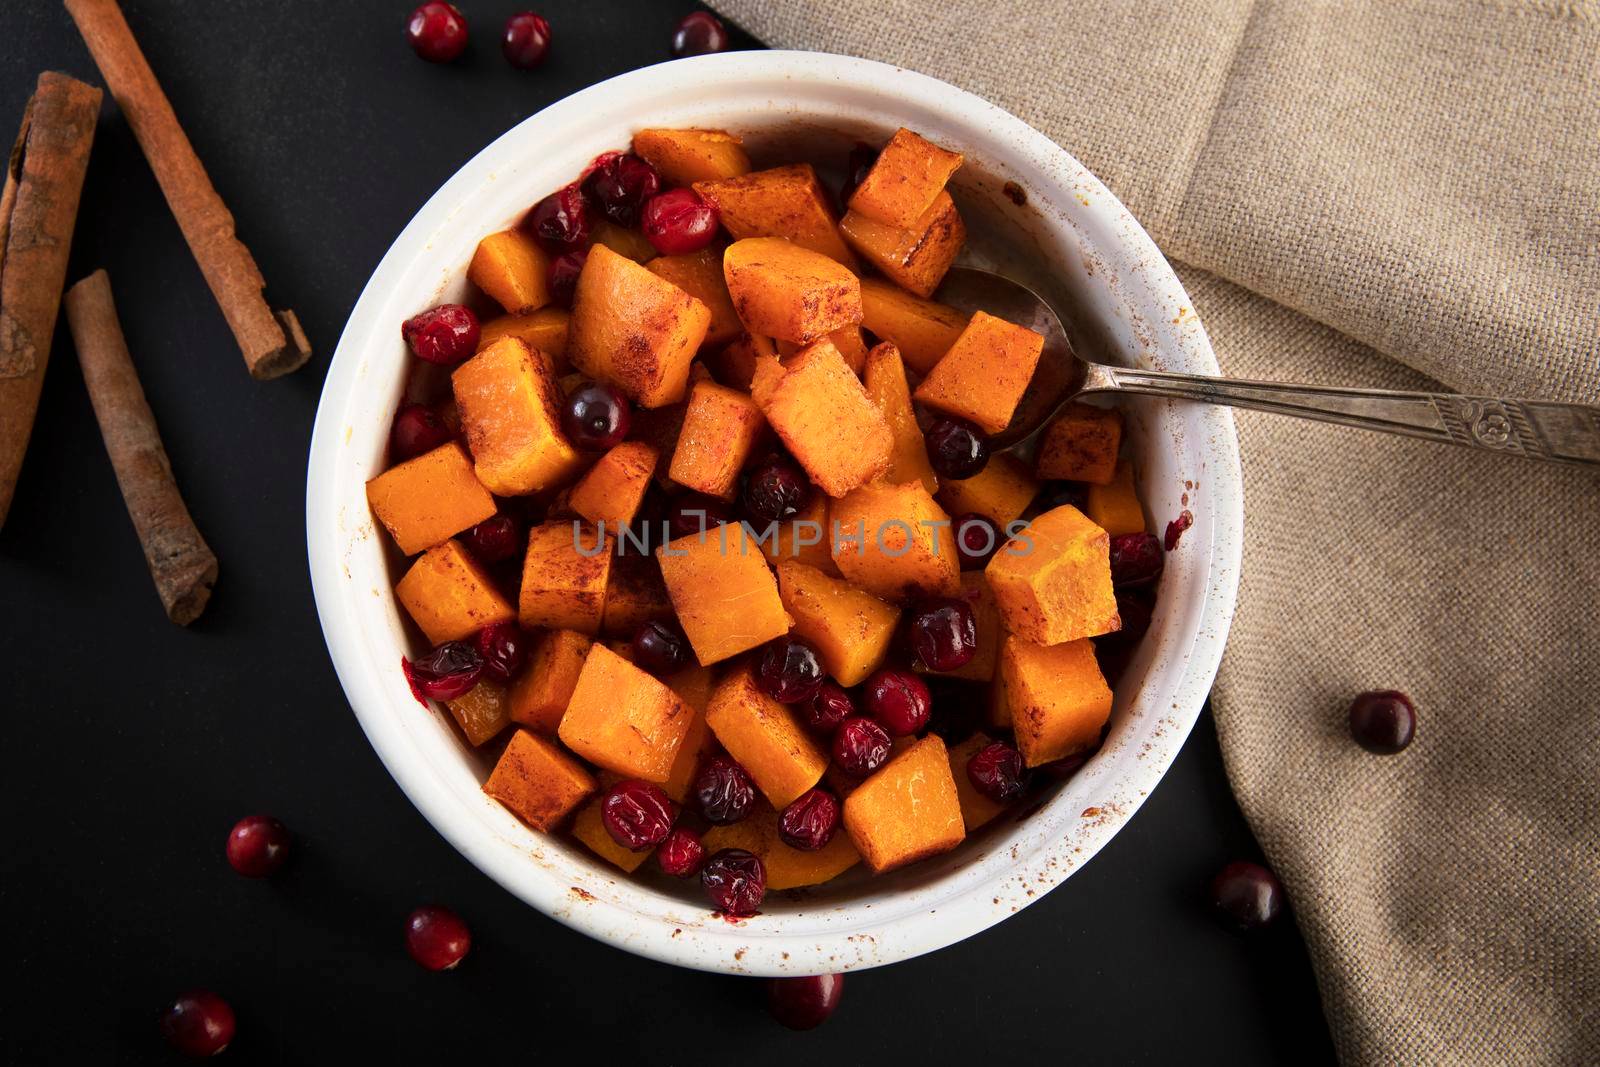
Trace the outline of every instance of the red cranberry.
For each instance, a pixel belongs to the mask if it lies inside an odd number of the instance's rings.
[[[802,795],[785,808],[779,817],[779,833],[782,840],[792,848],[803,851],[817,851],[826,846],[832,838],[839,825],[841,813],[839,801],[833,794],[821,789],[813,788]]]
[[[708,246],[716,235],[719,219],[717,209],[690,188],[678,188],[655,196],[644,203],[641,219],[642,231],[653,247],[662,255],[682,255],[692,253]]]
[[[279,820],[265,815],[254,815],[243,818],[232,828],[226,843],[227,860],[236,872],[250,878],[266,877],[277,871],[287,859],[291,838],[288,830]]]
[[[683,668],[689,660],[690,651],[686,637],[674,623],[652,620],[641,625],[632,638],[631,647],[635,665],[658,676],[670,675]]]
[[[660,192],[660,178],[654,167],[639,156],[629,153],[613,153],[604,159],[584,180],[584,189],[593,202],[598,203],[603,214],[617,225],[630,228],[638,224],[643,204]]]
[[[677,58],[724,52],[729,47],[729,38],[725,26],[716,16],[704,11],[698,11],[685,16],[678,24],[674,31],[671,42],[671,54]]]
[[[1114,586],[1148,585],[1161,575],[1165,563],[1161,544],[1154,535],[1142,531],[1137,533],[1121,534],[1111,537],[1109,546],[1111,574]]]
[[[611,837],[622,847],[635,851],[653,848],[665,840],[676,819],[671,800],[659,786],[639,780],[625,780],[613,786],[604,796],[601,809],[602,821]]]
[[[618,444],[625,438],[632,422],[631,407],[626,397],[614,387],[605,383],[593,382],[576,389],[567,397],[562,415],[563,431],[575,448],[587,451],[606,451]]]
[[[809,1030],[823,1024],[834,1012],[840,1003],[845,978],[844,974],[826,974],[814,976],[771,979],[768,988],[768,1007],[773,1018],[788,1029],[800,1031]]]
[[[685,827],[675,827],[657,848],[655,854],[657,861],[663,872],[674,877],[685,878],[697,873],[704,863],[706,852],[699,835]]]
[[[980,794],[998,804],[1008,804],[1022,794],[1027,784],[1026,768],[1019,752],[1012,746],[1003,742],[994,742],[977,751],[968,760],[966,771],[970,783]]]
[[[918,605],[910,621],[910,636],[913,651],[917,659],[926,669],[934,671],[953,671],[967,664],[975,654],[977,641],[975,612],[966,600],[957,598],[938,598],[925,601]]]
[[[424,656],[410,663],[410,672],[413,683],[424,696],[443,701],[454,699],[471,690],[477,683],[484,669],[484,659],[474,646],[463,641],[449,641],[436,647]]]
[[[509,684],[525,664],[529,651],[528,640],[521,628],[514,622],[502,622],[489,625],[478,632],[475,641],[477,650],[482,658],[484,676],[503,685]]]
[[[781,703],[796,704],[808,701],[819,689],[824,678],[824,671],[817,653],[808,643],[785,636],[770,642],[763,650],[757,664],[754,677],[758,687],[769,696]]]
[[[750,852],[740,849],[723,849],[711,856],[701,870],[701,881],[715,909],[729,917],[745,917],[755,915],[765,895],[766,875],[762,861]]]
[[[433,450],[451,440],[455,435],[434,408],[418,403],[409,403],[402,406],[396,414],[391,431],[390,442],[391,458],[396,461],[403,461]]]
[[[855,716],[846,719],[839,727],[833,738],[832,751],[833,761],[847,774],[857,778],[865,778],[887,762],[891,752],[891,742],[889,736],[877,722],[863,716]]]
[[[587,260],[589,252],[588,248],[580,248],[554,257],[551,261],[547,277],[552,301],[559,306],[568,308],[572,306],[579,277]]]
[[[402,336],[415,354],[425,361],[446,366],[453,366],[462,362],[474,354],[480,338],[480,325],[477,317],[471,309],[459,304],[443,304],[423,312],[407,320],[402,327]]]
[[[867,712],[893,736],[911,736],[923,730],[928,724],[931,712],[931,695],[923,680],[910,671],[884,667],[868,678],[865,689]]]
[[[1169,552],[1176,549],[1182,535],[1193,524],[1193,514],[1185,509],[1178,517],[1170,522],[1166,527],[1163,542],[1165,549]]]
[[[989,455],[989,442],[987,436],[975,426],[963,420],[947,417],[936,417],[925,435],[930,464],[941,479],[960,480],[970,478],[981,472],[986,465]]]
[[[550,47],[551,33],[548,21],[540,15],[526,11],[514,15],[506,22],[502,38],[502,51],[505,58],[512,66],[525,70],[534,69],[543,63]]]
[[[782,458],[774,457],[760,463],[748,473],[743,490],[742,501],[745,513],[762,527],[795,514],[805,507],[811,495],[811,486],[804,472],[797,465]]]
[[[1248,932],[1265,926],[1273,921],[1281,911],[1283,900],[1282,887],[1275,875],[1264,866],[1249,861],[1236,861],[1225,866],[1216,876],[1211,885],[1211,901],[1222,921],[1240,932]]]
[[[1364,749],[1375,754],[1385,755],[1399,753],[1411,743],[1415,729],[1415,707],[1406,695],[1396,690],[1365,692],[1357,696],[1349,707],[1349,723],[1352,736]]]
[[[850,692],[831,680],[825,679],[814,696],[799,707],[802,720],[809,729],[824,736],[831,736],[845,719],[857,713],[855,702]]]
[[[514,517],[501,513],[484,520],[462,535],[467,547],[479,560],[489,563],[500,562],[515,556],[522,547],[520,526]]]
[[[753,781],[743,767],[730,757],[718,755],[705,760],[694,781],[694,790],[701,812],[707,821],[715,825],[729,825],[742,820],[749,812],[756,799],[756,791]]]
[[[719,499],[701,494],[689,494],[674,500],[666,515],[670,539],[675,539],[683,537],[702,534],[715,527],[736,521],[730,506]]]
[[[841,202],[847,205],[856,190],[865,180],[867,175],[875,164],[880,152],[870,145],[863,142],[857,142],[852,148],[847,159],[846,178],[841,190]]]
[[[569,251],[588,243],[593,222],[589,205],[578,184],[572,183],[558,190],[537,203],[521,224],[540,242],[555,252]]]
[[[954,532],[957,549],[964,567],[968,565],[981,566],[997,551],[1003,540],[995,524],[985,516],[974,513],[967,513],[954,520]]]
[[[406,926],[406,946],[410,955],[418,964],[431,971],[447,970],[456,967],[468,952],[471,942],[470,931],[464,921],[451,910],[437,905],[426,905],[415,910],[408,916]]]
[[[223,1051],[234,1038],[236,1025],[234,1013],[226,1000],[211,991],[195,990],[180,994],[161,1014],[159,1024],[162,1035],[170,1045],[184,1055],[196,1058],[213,1056]]]
[[[456,6],[441,0],[431,0],[416,8],[409,17],[406,30],[407,38],[415,53],[420,57],[431,62],[444,63],[452,61],[461,55],[468,43],[468,27],[464,16]]]

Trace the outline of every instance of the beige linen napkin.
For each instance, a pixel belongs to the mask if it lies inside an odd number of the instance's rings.
[[[1600,1063],[1600,478],[1584,473],[1260,414],[1238,415],[1246,485],[1246,548],[1239,609],[1212,703],[1229,775],[1244,811],[1288,890],[1317,967],[1327,1017],[1346,1063]],[[1600,403],[1600,6],[1581,0],[829,0],[819,3],[718,0],[715,6],[770,45],[856,54],[909,66],[978,92],[1047,132],[1106,181],[1176,261],[1227,374],[1321,383],[1466,391]],[[1351,695],[1366,688],[1403,688],[1419,705],[1418,739],[1400,756],[1372,757],[1350,742],[1344,716]]]

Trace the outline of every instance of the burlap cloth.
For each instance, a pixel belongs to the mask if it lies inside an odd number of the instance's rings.
[[[1212,705],[1236,797],[1288,891],[1317,969],[1326,1015],[1346,1063],[1600,1063],[1600,481],[1594,475],[1262,414],[1240,413],[1247,534],[1238,611]],[[1354,0],[829,0],[823,3],[720,0],[714,5],[771,46],[831,51],[890,61],[957,83],[1009,109],[1068,148],[1128,204],[1179,268],[1227,374],[1319,383],[1454,390],[1600,403],[1600,6],[1593,3]],[[1344,708],[1358,690],[1394,687],[1411,693],[1419,708],[1418,739],[1399,757],[1371,757],[1349,741]]]

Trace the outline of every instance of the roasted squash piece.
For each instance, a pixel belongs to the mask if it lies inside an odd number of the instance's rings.
[[[749,172],[750,164],[738,138],[720,130],[650,128],[636,132],[632,142],[633,151],[655,167],[665,184],[685,186],[698,182],[736,177]]]
[[[939,483],[929,461],[922,431],[917,422],[901,354],[894,344],[885,342],[873,348],[866,357],[864,383],[868,395],[883,413],[890,429],[893,443],[890,455],[890,465],[884,476],[892,483],[899,484],[919,480],[930,494],[938,491]],[[962,514],[964,509],[949,508],[954,514]]]
[[[499,734],[510,722],[506,688],[496,683],[481,679],[474,687],[460,696],[444,702],[470,744],[478,748]]]
[[[753,400],[747,394],[707,381],[694,385],[668,474],[671,480],[685,487],[726,500],[733,500],[740,471],[748,459],[766,422]]]
[[[1051,645],[1116,631],[1121,625],[1112,585],[1109,564],[1109,539],[1106,532],[1072,506],[1065,505],[1037,516],[1028,528],[996,553],[984,571],[1006,629],[1036,644]]]
[[[955,848],[966,836],[958,794],[945,745],[938,736],[930,734],[906,749],[859,786],[845,799],[843,822],[855,846],[870,868],[879,873]]]
[[[762,237],[737,240],[723,253],[724,279],[739,318],[750,332],[804,345],[862,320],[858,277],[828,257],[780,238]]]
[[[966,830],[969,834],[989,822],[1006,810],[1004,806],[996,803],[977,791],[973,785],[967,772],[967,765],[973,755],[993,742],[992,738],[979,732],[960,744],[949,749],[950,770],[956,787],[961,814]]]
[[[594,523],[603,524],[607,532],[612,534],[633,520],[656,469],[660,454],[652,444],[632,439],[619,443],[602,456],[572,488],[568,504],[575,513]]]
[[[727,752],[743,766],[774,808],[780,810],[818,783],[829,760],[787,707],[770,698],[756,684],[748,664],[739,667],[714,688],[706,715],[709,726]]]
[[[861,861],[847,832],[838,829],[824,847],[815,851],[797,850],[784,843],[778,831],[779,813],[766,803],[759,801],[745,818],[731,825],[710,827],[702,840],[708,854],[728,848],[744,849],[759,857],[765,869],[767,890],[776,891],[822,884],[845,872]]]
[[[405,556],[413,555],[438,544],[494,515],[498,509],[488,489],[480,482],[464,447],[455,440],[393,467],[368,482],[366,489],[370,507]]]
[[[452,539],[424,552],[396,586],[396,597],[432,644],[467,638],[486,626],[515,619],[515,610],[474,557],[458,542]]]
[[[581,807],[573,821],[571,832],[574,837],[598,855],[627,873],[635,872],[654,853],[650,848],[635,852],[627,849],[616,842],[604,825],[602,813],[602,799],[596,797]]]
[[[1130,460],[1122,460],[1117,463],[1113,476],[1106,485],[1091,484],[1088,489],[1085,509],[1091,519],[1111,536],[1142,532],[1146,529],[1143,510],[1134,486],[1134,470]]]
[[[1034,767],[1097,747],[1112,706],[1112,694],[1099,669],[1092,643],[1085,638],[1042,647],[1010,634],[1002,647],[999,668],[1004,680],[1002,690],[1008,717],[1026,766]]]
[[[967,326],[969,316],[953,308],[909,293],[892,283],[874,278],[862,278],[861,285],[864,326],[882,341],[891,342],[899,349],[905,364],[919,374],[926,375],[953,345]]]
[[[513,682],[509,691],[508,712],[512,721],[547,735],[554,735],[565,712],[592,641],[589,636],[569,630],[550,630],[542,635],[533,647],[524,670]]]
[[[827,339],[839,350],[847,365],[858,377],[863,374],[868,349],[860,326],[849,326],[828,334]],[[782,358],[792,356],[801,350],[804,346],[791,341],[776,341],[778,355]]]
[[[731,388],[750,390],[758,364],[764,361],[777,363],[776,343],[770,338],[742,331],[735,339],[705,358],[718,382]]]
[[[646,263],[647,269],[699,300],[709,309],[710,319],[703,342],[707,346],[725,345],[745,332],[729,294],[723,271],[723,251],[720,246],[713,245],[694,253],[672,256],[659,256]]]
[[[872,220],[900,229],[910,229],[929,208],[963,161],[962,154],[943,149],[910,130],[901,127],[890,140],[849,200],[849,210]]]
[[[980,311],[975,313],[956,343],[933,368],[914,393],[917,401],[974,423],[988,433],[997,434],[1007,427],[1039,361],[1044,339],[1035,332]]]
[[[485,793],[500,803],[533,829],[548,832],[556,828],[597,787],[594,778],[585,768],[555,744],[526,730],[517,730],[482,788]]]
[[[837,498],[875,478],[888,469],[893,440],[887,420],[832,343],[822,339],[783,362],[783,375],[773,384],[763,383],[759,393],[753,384],[752,394],[775,432],[822,491]]]
[[[855,271],[858,265],[840,235],[829,197],[809,164],[794,164],[723,180],[694,182],[693,189],[718,208],[721,224],[735,239],[766,237],[783,238],[799,246],[820,253]]]
[[[1068,405],[1052,420],[1039,445],[1036,460],[1038,478],[1077,481],[1101,485],[1109,484],[1115,475],[1124,419],[1119,411],[1078,403]]]
[[[959,254],[964,243],[966,231],[958,210],[947,192],[940,192],[932,205],[911,228],[895,228],[872,220],[853,212],[847,213],[839,227],[849,245],[873,266],[904,289],[924,298],[931,296]]]
[[[531,349],[517,337],[507,337],[473,356],[454,371],[451,379],[454,396],[479,481],[500,496],[524,495],[563,484],[579,472],[584,461],[567,439],[561,427],[562,395],[550,356]]]
[[[840,573],[832,557],[829,529],[829,498],[823,493],[813,493],[809,502],[798,512],[781,520],[767,530],[756,530],[756,537],[769,561],[775,566],[785,561],[794,561],[817,569],[831,576],[838,577]]]
[[[785,608],[794,619],[793,633],[813,645],[827,670],[841,686],[850,687],[864,680],[886,658],[900,615],[899,609],[842,580],[828,576],[817,569],[795,561],[783,561],[776,566],[780,595]]]
[[[569,521],[551,521],[531,528],[523,569],[519,601],[519,620],[525,628],[569,629],[592,636],[599,632],[613,552],[609,538],[603,538],[595,528]]]
[[[791,622],[782,605],[775,579],[761,551],[739,524],[715,527],[704,534],[690,534],[660,547],[656,553],[673,607],[700,664],[711,665],[786,633]]]
[[[517,228],[488,235],[480,241],[468,269],[468,280],[514,315],[531,313],[549,303],[548,277],[550,258],[532,238]]]
[[[690,364],[704,339],[711,318],[708,307],[675,285],[601,244],[592,247],[577,281],[568,339],[568,357],[575,367],[592,377],[611,382],[643,407],[655,408],[681,401],[687,388]]]
[[[644,622],[669,620],[674,613],[658,565],[653,555],[637,554],[630,544],[628,552],[616,554],[612,562],[603,615],[602,629],[605,634],[629,638]]]
[[[523,341],[530,349],[543,352],[551,358],[555,373],[565,375],[569,369],[565,356],[569,318],[568,310],[556,307],[545,307],[527,314],[500,316],[482,324],[477,351],[482,351],[504,337],[513,336]]]
[[[561,741],[577,755],[600,767],[650,782],[665,783],[694,719],[694,711],[667,685],[597,642],[590,648],[558,732]]]
[[[938,500],[951,515],[976,513],[991,519],[1004,537],[1008,524],[1019,518],[1038,493],[1040,487],[1025,464],[1008,453],[996,453],[991,455],[983,470],[968,479],[948,479],[941,484]]]
[[[859,488],[830,504],[832,551],[835,562],[846,579],[885,600],[896,601],[909,596],[954,595],[959,589],[959,559],[949,518],[919,481],[898,485],[877,482]]]

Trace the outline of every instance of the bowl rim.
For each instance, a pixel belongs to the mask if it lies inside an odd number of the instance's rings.
[[[365,595],[340,579],[342,509],[335,466],[351,395],[365,370],[363,348],[375,330],[389,329],[387,296],[468,194],[510,159],[512,148],[533,134],[583,122],[592,104],[622,93],[644,100],[675,91],[777,82],[837,85],[992,130],[1031,162],[1072,177],[1053,183],[1062,198],[1072,191],[1150,276],[1145,284],[1193,309],[1180,281],[1149,236],[1105,186],[1066,151],[1020,119],[975,95],[937,79],[888,64],[832,54],[775,50],[727,53],[665,63],[624,73],[568,96],[516,124],[475,155],[433,194],[392,243],[353,307],[324,381],[309,449],[306,498],[308,557],[319,620],[335,669],[357,719],[386,768],[417,809],[463,856],[509,891],[564,924],[634,954],[698,969],[749,974],[806,974],[883,965],[953,944],[1008,917],[1066,879],[1125,825],[1165,773],[1197,720],[1221,659],[1236,597],[1242,544],[1242,476],[1231,413],[1213,407],[1206,418],[1210,506],[1186,536],[1204,544],[1206,596],[1186,636],[1188,644],[1161,737],[1127,780],[1127,803],[1113,817],[1088,821],[1072,834],[1039,838],[998,875],[991,855],[939,880],[945,891],[916,899],[914,908],[824,933],[753,929],[746,923],[686,923],[668,913],[646,917],[546,874],[526,853],[490,833],[443,780],[393,714],[393,695],[382,691],[377,664],[357,636],[362,624],[354,602]],[[1157,351],[1175,365],[1214,375],[1220,373],[1208,339],[1193,314]]]

